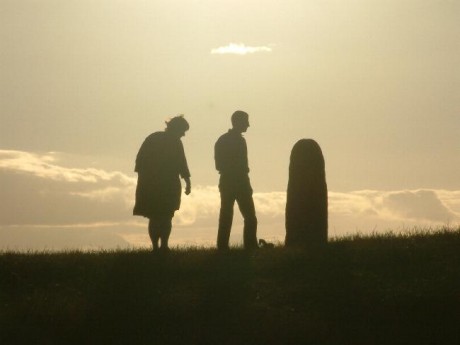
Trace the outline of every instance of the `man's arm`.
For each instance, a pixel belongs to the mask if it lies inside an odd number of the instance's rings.
[[[215,168],[219,171],[219,174],[221,172],[223,167],[222,160],[222,154],[223,156],[222,149],[222,140],[220,137],[216,142],[214,148],[214,149]]]

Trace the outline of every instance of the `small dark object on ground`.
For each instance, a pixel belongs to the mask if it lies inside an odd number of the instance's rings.
[[[272,243],[270,243],[263,239],[259,239],[259,247],[262,248],[274,248],[274,244]]]

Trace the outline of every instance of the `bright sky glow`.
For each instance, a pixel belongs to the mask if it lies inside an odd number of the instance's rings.
[[[313,138],[321,145],[326,162],[326,175],[329,193],[330,236],[357,233],[460,224],[460,144],[460,67],[460,1],[428,0],[314,0],[178,1],[48,0],[0,0],[0,249],[103,248],[149,245],[145,219],[131,216],[137,176],[133,171],[135,156],[146,135],[164,129],[164,121],[177,114],[184,114],[191,126],[183,141],[192,177],[192,195],[183,196],[181,209],[175,216],[171,244],[215,244],[219,209],[218,178],[213,159],[213,146],[218,137],[230,128],[230,115],[237,109],[249,112],[251,126],[245,135],[248,144],[250,173],[259,224],[258,237],[282,241],[284,234],[284,212],[290,150],[298,139]],[[241,217],[236,209],[231,243],[241,243]]]

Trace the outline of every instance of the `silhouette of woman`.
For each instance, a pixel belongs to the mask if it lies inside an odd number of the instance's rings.
[[[174,212],[179,209],[181,200],[181,187],[180,176],[186,181],[185,194],[190,194],[191,188],[190,175],[181,138],[189,128],[188,123],[181,114],[167,122],[165,131],[152,133],[145,139],[139,150],[136,160],[135,170],[138,174],[138,180],[136,192],[136,199],[133,214],[149,218],[148,230],[154,250],[159,249],[161,239],[161,250],[168,250],[168,242],[171,231]]]
[[[295,144],[291,152],[289,171],[289,178],[287,192],[286,215],[285,223],[286,227],[286,234],[285,245],[288,247],[313,247],[327,244],[328,211],[327,187],[325,173],[325,161],[320,147],[317,142],[311,139],[302,139]]]

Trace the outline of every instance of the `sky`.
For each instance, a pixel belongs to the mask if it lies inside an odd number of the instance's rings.
[[[236,109],[249,112],[251,126],[245,136],[248,145],[250,172],[259,223],[258,236],[275,242],[284,240],[284,212],[290,150],[300,138],[313,138],[320,144],[325,158],[329,200],[329,237],[360,233],[401,232],[460,224],[460,67],[460,2],[453,0],[285,0],[201,0],[97,0],[0,0],[0,233],[0,250],[108,249],[149,246],[145,219],[132,216],[136,178],[133,161],[145,136],[164,129],[167,119],[182,113],[191,125],[183,141],[192,177],[192,195],[182,197],[181,210],[176,213],[171,241],[172,245],[215,245],[219,207],[218,178],[213,159],[213,146],[218,137],[231,127],[230,116]],[[236,212],[231,241],[236,244],[242,241],[241,216]]]

